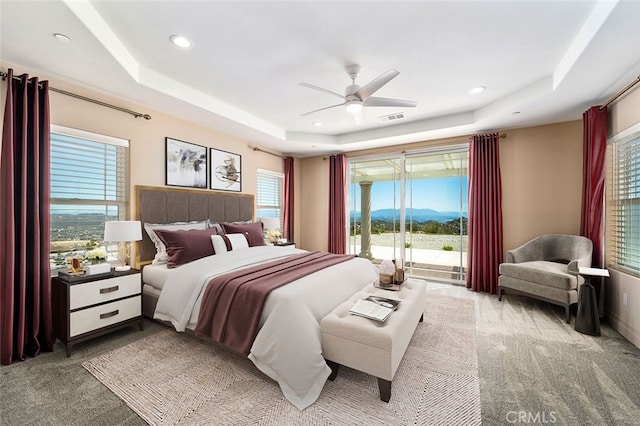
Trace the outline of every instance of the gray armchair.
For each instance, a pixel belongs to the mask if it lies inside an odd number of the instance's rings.
[[[593,247],[592,242],[588,238],[574,235],[550,234],[537,237],[517,248],[507,252],[507,261],[499,266],[499,298],[500,302],[504,293],[511,293],[527,296],[565,307],[566,322],[570,324],[570,307],[578,301],[578,287],[584,283],[584,278],[578,275],[578,266],[590,267]]]

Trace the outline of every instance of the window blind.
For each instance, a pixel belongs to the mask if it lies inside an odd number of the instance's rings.
[[[281,173],[263,170],[258,170],[257,177],[257,183],[256,206],[258,218],[271,217],[275,217],[279,218],[282,229],[283,190],[284,175]]]
[[[51,252],[60,255],[76,250],[81,250],[92,240],[102,245],[104,236],[104,222],[108,220],[126,220],[128,192],[128,141],[110,137],[52,125],[50,140],[51,212]],[[109,252],[117,252],[117,247],[108,247]]]
[[[634,275],[640,276],[640,130],[630,135],[612,143],[608,147],[608,202],[607,211],[609,259],[609,264]]]

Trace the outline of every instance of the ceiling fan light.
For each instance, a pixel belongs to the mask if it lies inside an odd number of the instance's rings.
[[[346,111],[352,114],[355,114],[361,112],[362,108],[362,103],[359,101],[351,101],[347,103],[345,107]]]

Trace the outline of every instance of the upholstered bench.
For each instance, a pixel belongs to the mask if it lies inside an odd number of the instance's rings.
[[[339,364],[373,375],[378,378],[378,382],[381,400],[388,402],[391,394],[391,383],[418,323],[422,321],[426,298],[426,283],[421,280],[407,279],[399,291],[389,291],[376,288],[371,285],[365,288],[337,307],[321,321],[323,355],[332,370],[330,381],[337,376]],[[350,314],[349,311],[357,300],[365,298],[374,295],[401,300],[400,304],[383,324],[366,318]]]

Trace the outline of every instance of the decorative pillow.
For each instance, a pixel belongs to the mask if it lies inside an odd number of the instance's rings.
[[[207,221],[194,221],[192,222],[179,222],[164,224],[145,223],[144,228],[156,248],[156,255],[152,263],[155,264],[163,264],[167,263],[168,257],[165,246],[161,239],[155,233],[156,230],[176,230],[207,229]]]
[[[246,233],[241,234],[237,232],[236,234],[214,235],[210,236],[213,247],[215,254],[218,254],[234,250],[243,249],[249,247],[248,241],[248,237]]]
[[[226,234],[233,233],[246,233],[249,235],[247,237],[250,247],[258,246],[262,246],[266,245],[264,241],[263,232],[263,226],[262,222],[255,222],[246,224],[226,223],[222,224]]]
[[[214,253],[211,241],[211,236],[218,234],[215,228],[199,230],[178,230],[174,231],[166,230],[154,230],[166,247],[166,252],[168,256],[167,265],[168,268],[173,268],[207,256],[213,255]]]

